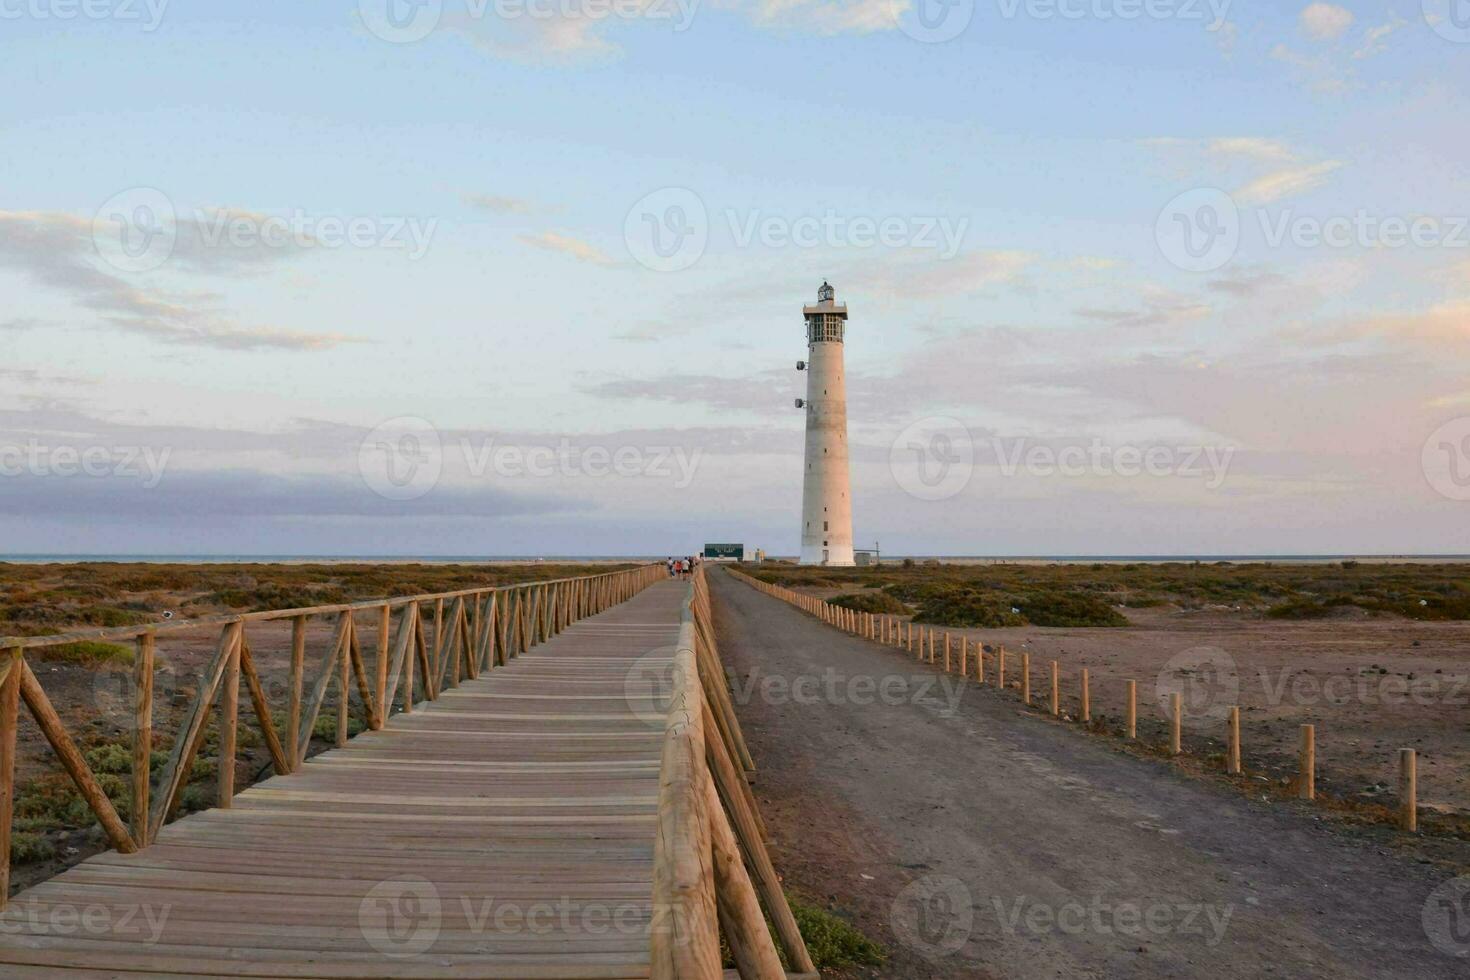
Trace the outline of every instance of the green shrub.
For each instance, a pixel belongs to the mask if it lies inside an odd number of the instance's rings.
[[[56,856],[56,847],[47,837],[37,833],[17,832],[12,835],[10,847],[10,860],[15,864],[20,864],[51,859]]]
[[[788,902],[808,951],[820,971],[851,965],[881,966],[886,958],[886,951],[844,920],[815,905],[795,896],[788,896]]]
[[[905,604],[886,592],[878,591],[843,594],[831,600],[833,604],[860,612],[884,615],[908,615],[911,611]]]
[[[27,657],[42,662],[61,662],[87,666],[117,665],[122,666],[131,665],[134,658],[134,650],[128,646],[95,641],[83,641],[55,646],[34,648],[27,653]]]

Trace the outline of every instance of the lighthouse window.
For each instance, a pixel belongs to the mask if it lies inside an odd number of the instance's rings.
[[[828,526],[829,522],[825,521],[824,522],[824,532],[828,531],[829,527]]]

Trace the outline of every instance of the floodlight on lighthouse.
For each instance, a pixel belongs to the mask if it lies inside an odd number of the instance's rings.
[[[805,370],[806,366],[806,362],[803,360],[798,360],[796,363],[796,370],[801,371]]]

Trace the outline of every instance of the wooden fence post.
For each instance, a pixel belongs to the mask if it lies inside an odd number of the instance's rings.
[[[1400,828],[1408,832],[1415,832],[1417,828],[1417,772],[1416,751],[1411,748],[1403,748],[1399,750],[1400,772]]]
[[[1090,703],[1089,672],[1087,668],[1082,668],[1080,674],[1080,722],[1085,723],[1090,722]]]
[[[997,656],[997,672],[996,685],[999,690],[1004,691],[1006,686],[1006,652],[1005,648],[1002,644],[998,649]]]
[[[1125,721],[1126,738],[1131,740],[1136,738],[1137,730],[1137,680],[1128,680],[1126,686],[1126,698]]]
[[[130,808],[130,830],[136,844],[141,849],[149,845],[148,824],[151,778],[152,725],[155,649],[155,638],[153,633],[145,633],[136,638],[133,680],[133,725],[132,790]]]
[[[1027,707],[1031,705],[1029,653],[1023,651],[1021,657],[1021,690],[1023,702]]]
[[[0,709],[0,911],[7,905],[9,889],[15,771],[16,763],[16,741],[23,655],[22,649],[5,650],[0,665]]]
[[[1315,800],[1315,725],[1305,724],[1301,726],[1299,795],[1302,800]]]
[[[1229,711],[1228,723],[1227,774],[1236,775],[1241,773],[1240,712],[1239,706],[1232,706]]]
[[[217,808],[230,809],[234,792],[238,727],[238,713],[241,653],[243,642],[243,627],[242,639],[234,644],[229,656],[221,686],[218,735]]]
[[[1060,711],[1059,696],[1059,663],[1055,660],[1051,661],[1050,684],[1050,712],[1052,716],[1059,716]]]
[[[1171,694],[1170,754],[1176,756],[1182,753],[1182,695],[1179,691]]]

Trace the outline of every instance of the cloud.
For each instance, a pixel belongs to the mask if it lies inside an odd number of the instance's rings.
[[[790,371],[769,370],[753,375],[734,377],[681,373],[671,373],[648,378],[628,378],[605,381],[584,386],[582,390],[595,397],[624,400],[646,400],[682,404],[702,404],[718,411],[745,411],[760,415],[774,415],[786,412],[791,405],[789,396],[794,386]]]
[[[1375,56],[1383,52],[1387,47],[1386,39],[1401,28],[1407,26],[1408,22],[1394,14],[1393,19],[1383,24],[1370,28],[1365,32],[1361,45],[1353,54],[1354,59],[1361,60]]]
[[[513,493],[491,486],[440,486],[414,501],[394,501],[377,495],[360,478],[321,476],[287,477],[252,470],[182,471],[165,465],[158,485],[149,487],[147,480],[125,474],[106,477],[23,475],[0,480],[0,513],[7,517],[59,518],[70,517],[103,523],[136,520],[159,520],[281,518],[304,519],[371,517],[380,519],[477,517],[502,518],[586,510],[592,505],[540,493]]]
[[[64,294],[81,307],[101,315],[103,322],[177,343],[234,350],[251,349],[320,350],[335,346],[351,339],[341,334],[301,333],[278,329],[260,329],[238,325],[216,310],[188,302],[139,287],[96,267],[91,223],[75,216],[57,213],[0,211],[0,266],[19,270],[34,282]],[[238,267],[230,255],[238,250],[220,249],[220,255],[206,260],[200,257],[211,250],[200,250],[186,243],[198,239],[181,233],[182,252],[176,252],[186,265],[213,270]]]
[[[1146,308],[1139,310],[1096,308],[1082,308],[1075,311],[1076,315],[1084,319],[1106,323],[1113,326],[1132,328],[1170,326],[1208,318],[1214,310],[1207,304],[1196,301],[1155,297],[1146,300]]]
[[[530,215],[537,212],[539,208],[531,201],[518,198],[466,192],[462,196],[464,201],[471,206],[498,214]]]
[[[1208,282],[1206,288],[1213,291],[1222,292],[1240,297],[1254,295],[1265,290],[1286,284],[1287,279],[1278,272],[1263,271],[1240,271],[1222,278],[1214,279]]]
[[[637,325],[610,335],[614,340],[639,343],[651,343],[690,333],[693,327],[686,321],[672,321],[658,323],[650,322]]]
[[[44,321],[36,318],[20,317],[0,321],[0,332],[22,332],[37,329],[49,325],[48,321]]]
[[[1223,137],[1209,140],[1206,144],[1207,153],[1220,157],[1243,157],[1251,159],[1272,162],[1291,162],[1297,160],[1297,154],[1287,145],[1278,140],[1260,137]]]
[[[1343,166],[1341,161],[1330,160],[1306,166],[1287,168],[1271,172],[1248,183],[1234,192],[1234,197],[1243,203],[1254,205],[1263,205],[1311,191],[1322,185],[1328,176]]]
[[[599,249],[587,242],[571,237],[548,231],[535,235],[519,235],[519,240],[526,244],[542,249],[568,255],[579,261],[606,267],[616,267],[618,263]]]
[[[1355,19],[1353,14],[1345,8],[1325,2],[1314,2],[1302,10],[1299,19],[1299,26],[1306,35],[1316,41],[1331,41],[1339,38],[1349,30]]]

